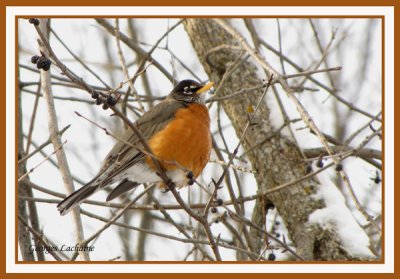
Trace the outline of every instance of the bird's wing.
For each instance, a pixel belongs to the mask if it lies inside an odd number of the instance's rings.
[[[125,178],[115,187],[107,197],[106,200],[106,202],[108,202],[114,199],[124,193],[132,189],[136,188],[139,184],[135,182],[129,181],[129,180]]]
[[[122,141],[118,141],[107,155],[99,172],[100,176],[105,179],[101,179],[104,186],[108,184],[115,176],[134,165],[143,161],[145,154],[138,149],[144,150],[143,144],[140,141],[135,132],[128,128],[122,138]],[[142,135],[147,142],[150,138],[155,134],[164,128],[174,116],[177,110],[186,106],[184,102],[171,101],[167,100],[160,103],[142,115],[134,124],[142,134]]]

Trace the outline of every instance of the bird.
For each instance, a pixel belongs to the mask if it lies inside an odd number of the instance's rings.
[[[61,215],[65,215],[97,191],[118,182],[117,186],[107,195],[106,202],[110,201],[124,193],[131,190],[144,183],[156,183],[159,187],[168,191],[168,187],[158,175],[154,160],[156,158],[164,170],[170,181],[174,183],[176,188],[181,188],[193,182],[193,178],[197,178],[202,172],[209,160],[212,145],[210,129],[210,117],[208,109],[205,105],[205,93],[213,87],[213,82],[202,84],[193,80],[187,79],[181,81],[176,85],[165,99],[139,117],[133,124],[140,132],[151,151],[152,155],[145,151],[143,143],[132,129],[128,128],[123,135],[120,141],[116,142],[103,161],[99,171],[88,183],[68,196],[56,206]]]

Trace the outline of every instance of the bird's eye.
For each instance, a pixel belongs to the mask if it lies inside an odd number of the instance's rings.
[[[190,86],[185,86],[183,92],[183,93],[187,94],[192,93],[192,89],[191,91],[192,87],[191,86],[189,87]]]

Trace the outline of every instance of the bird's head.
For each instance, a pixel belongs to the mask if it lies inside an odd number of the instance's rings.
[[[178,101],[181,101],[189,103],[201,103],[203,104],[205,100],[205,96],[203,93],[207,92],[213,85],[213,82],[210,82],[204,85],[192,80],[184,80],[180,82],[179,82],[171,92],[169,96],[169,98],[171,98]]]

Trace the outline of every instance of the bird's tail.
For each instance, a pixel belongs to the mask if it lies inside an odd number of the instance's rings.
[[[78,205],[86,199],[95,192],[98,188],[96,184],[94,185],[88,183],[88,184],[77,190],[71,194],[63,200],[57,205],[57,207],[61,215],[65,215],[76,206]]]

